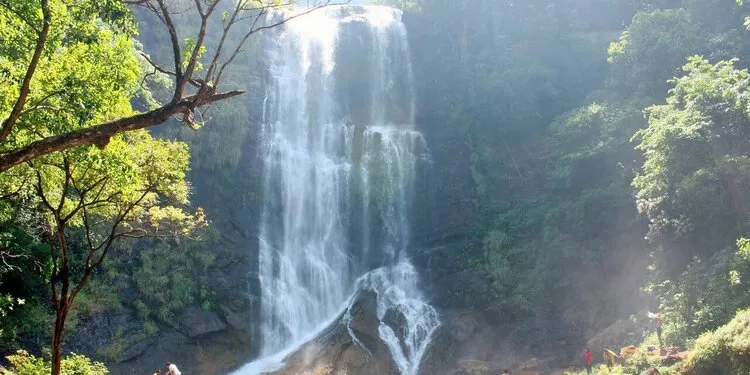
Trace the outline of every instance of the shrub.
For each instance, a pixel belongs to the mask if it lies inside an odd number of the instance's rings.
[[[31,355],[25,351],[20,350],[14,355],[7,356],[7,359],[11,366],[9,370],[10,374],[17,375],[48,375],[51,371],[51,364],[43,359]],[[62,375],[106,375],[110,373],[103,364],[98,362],[93,362],[87,357],[73,353],[62,361]]]
[[[702,334],[695,342],[695,347],[685,363],[682,372],[689,375],[704,375],[745,374],[750,373],[750,309],[739,312],[728,324],[720,327],[715,331]]]

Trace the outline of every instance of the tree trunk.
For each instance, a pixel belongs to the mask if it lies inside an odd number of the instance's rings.
[[[56,317],[53,335],[52,354],[52,366],[51,375],[60,375],[61,371],[62,347],[65,322],[69,308],[69,304],[65,300],[61,300],[56,311]]]

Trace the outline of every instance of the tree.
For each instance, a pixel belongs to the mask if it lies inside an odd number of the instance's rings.
[[[186,125],[196,127],[201,121],[195,112],[214,103],[242,94],[241,90],[219,91],[226,70],[253,34],[276,26],[330,4],[331,0],[314,0],[308,10],[266,21],[265,16],[271,11],[293,5],[295,0],[241,0],[233,4],[219,0],[204,0],[169,2],[163,0],[81,1],[59,0],[29,0],[13,1],[1,0],[0,5],[0,32],[3,36],[3,45],[0,49],[0,77],[3,83],[0,93],[0,172],[48,153],[89,145],[106,146],[114,135],[160,124],[175,116]],[[116,56],[131,64],[135,26],[129,6],[143,8],[157,17],[169,35],[173,67],[163,68],[142,52],[138,57],[150,65],[155,73],[168,74],[172,79],[172,95],[168,102],[141,113],[130,113],[94,119],[87,116],[91,109],[87,97],[120,93],[121,86],[103,86],[101,81],[77,80],[75,75],[60,75],[60,69],[78,70],[77,61],[68,61],[69,66],[60,66],[58,58],[73,55],[80,46],[111,52],[111,42],[131,49]],[[191,11],[199,24],[195,37],[182,40],[173,20],[175,14]],[[110,60],[95,61],[101,70],[110,70],[124,74],[132,74],[132,66],[121,67]],[[209,50],[206,44],[207,29],[221,21],[219,42]],[[66,119],[58,126],[42,126],[39,117],[51,120]],[[239,42],[229,46],[230,35]],[[222,7],[229,8],[224,12],[218,12]]]
[[[681,341],[722,324],[746,301],[747,287],[732,283],[732,270],[739,279],[739,270],[745,270],[735,261],[736,239],[747,234],[750,216],[749,188],[750,184],[750,154],[746,146],[750,136],[750,100],[747,95],[750,88],[750,73],[735,67],[736,59],[713,64],[695,55],[683,68],[687,75],[674,80],[666,104],[647,108],[648,127],[637,132],[633,138],[645,159],[641,170],[632,183],[637,192],[638,209],[650,219],[648,238],[655,247],[653,285],[648,289],[660,300],[672,328],[666,332],[669,339]],[[747,245],[741,241],[739,247]]]
[[[609,82],[611,88],[623,94],[646,97],[644,105],[653,104],[655,99],[662,97],[668,88],[668,80],[680,74],[680,69],[687,57],[698,52],[704,41],[698,28],[692,20],[691,16],[685,9],[671,9],[648,12],[639,12],[634,15],[632,22],[622,34],[620,40],[609,47],[609,60],[614,66]]]
[[[191,214],[182,209],[188,204],[188,186],[184,179],[188,163],[188,151],[184,144],[168,141],[155,140],[143,130],[113,137],[108,147],[103,150],[90,146],[44,156],[13,170],[27,175],[31,181],[29,193],[35,198],[29,203],[37,205],[43,217],[44,241],[49,245],[52,268],[50,284],[53,308],[56,316],[53,334],[52,357],[53,375],[60,371],[61,350],[66,318],[76,297],[86,285],[95,270],[102,264],[117,241],[124,238],[161,237],[177,237],[189,235],[206,225],[201,209]]]
[[[649,127],[637,132],[634,138],[645,158],[642,170],[635,179],[633,185],[638,191],[638,204],[641,211],[647,214],[651,222],[649,238],[662,244],[676,256],[671,259],[678,271],[694,256],[710,257],[711,252],[730,245],[748,228],[748,182],[750,178],[750,157],[745,146],[750,136],[750,102],[747,97],[749,77],[748,72],[734,68],[735,61],[723,61],[714,65],[699,57],[692,57],[684,68],[686,75],[673,81],[675,85],[665,105],[653,106],[647,109]]]

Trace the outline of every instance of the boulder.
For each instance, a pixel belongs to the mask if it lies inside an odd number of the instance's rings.
[[[629,357],[638,352],[638,347],[634,345],[630,345],[620,349],[620,355],[619,353],[620,358],[624,359]]]
[[[399,372],[391,357],[389,349],[379,336],[378,330],[379,322],[376,312],[376,295],[371,292],[361,292],[350,309],[351,319],[348,325],[344,314],[310,342],[304,345],[295,352],[283,360],[286,365],[283,369],[270,373],[274,375],[343,375],[349,374],[366,375],[397,375]],[[349,333],[350,328],[356,339]]]
[[[672,353],[668,354],[665,356],[661,357],[661,360],[662,364],[669,366],[682,361],[686,359],[689,353],[690,352],[684,351],[686,352]]]
[[[76,352],[105,363],[112,374],[124,375],[153,373],[155,369],[162,368],[166,360],[174,362],[183,370],[188,370],[192,374],[223,374],[252,357],[253,346],[249,332],[229,328],[217,313],[204,311],[196,306],[183,311],[174,327],[151,322],[149,327],[142,321],[137,318],[135,312],[129,309],[100,313],[82,320],[71,331],[65,342],[65,353]]]
[[[522,363],[516,370],[512,370],[512,374],[517,375],[536,375],[541,374],[541,367],[540,360],[536,358],[532,358]]]
[[[525,372],[523,371],[530,372],[537,372],[540,370],[539,361],[537,358],[532,358],[523,363],[518,367],[517,372]]]
[[[144,328],[144,322],[136,318],[132,311],[125,309],[120,311],[97,314],[82,320],[72,331],[64,346],[64,351],[79,353],[95,358],[101,358],[111,362],[127,361],[140,355],[153,343],[154,339]]]
[[[485,367],[489,367],[492,374],[501,373],[503,368],[510,367],[512,363],[518,363],[512,347],[505,342],[506,336],[496,327],[492,327],[484,318],[481,312],[463,309],[459,310],[445,311],[441,316],[441,324],[432,335],[432,340],[423,357],[419,373],[435,375],[450,374],[481,374]]]
[[[402,339],[398,342],[400,342],[401,349],[404,353],[408,353],[408,349],[405,344],[403,340],[407,335],[406,329],[407,327],[407,320],[403,313],[399,308],[399,306],[390,306],[386,311],[382,320],[382,323],[390,327],[397,337]]]
[[[218,304],[221,311],[227,324],[233,328],[239,330],[250,332],[252,328],[251,312],[249,307],[250,303],[248,299],[240,298]]]
[[[220,331],[226,329],[228,326],[226,322],[216,313],[211,311],[207,311],[197,307],[187,307],[177,318],[178,329],[189,337],[195,337],[214,332]]]
[[[575,373],[579,371],[580,371],[580,369],[575,367],[566,367],[568,368],[560,369],[556,369],[549,372],[548,375],[564,375],[567,373]]]
[[[488,375],[497,373],[503,370],[498,370],[498,366],[490,362],[474,360],[463,360],[459,362],[459,368],[452,375]]]
[[[641,342],[643,334],[648,330],[650,322],[645,312],[633,316],[629,319],[622,319],[618,320],[608,327],[601,331],[587,342],[586,346],[592,350],[596,354],[602,353],[604,349],[609,349],[620,348],[635,342]]]
[[[117,363],[107,363],[111,374],[128,375],[151,374],[157,369],[163,368],[165,361],[170,361],[174,363],[185,373],[201,375],[225,374],[251,357],[251,346],[246,344],[247,338],[238,331],[228,329],[212,333],[208,333],[195,338],[190,338],[168,327],[164,327],[143,353],[136,357],[126,361]]]

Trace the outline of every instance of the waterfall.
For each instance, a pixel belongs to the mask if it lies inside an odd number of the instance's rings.
[[[409,213],[416,165],[429,159],[429,152],[421,134],[414,129],[414,87],[405,28],[400,19],[400,11],[385,7],[332,7],[294,19],[275,30],[270,46],[265,49],[268,73],[263,113],[262,148],[264,185],[259,235],[260,334],[262,359],[239,370],[237,374],[251,374],[270,369],[268,363],[275,363],[344,313],[342,324],[349,324],[348,310],[357,290],[372,290],[377,297],[377,315],[380,320],[379,331],[401,373],[409,375],[418,373],[419,362],[434,330],[439,324],[438,314],[424,299],[418,288],[418,276],[406,254],[409,241]],[[353,341],[359,342],[350,328]]]

